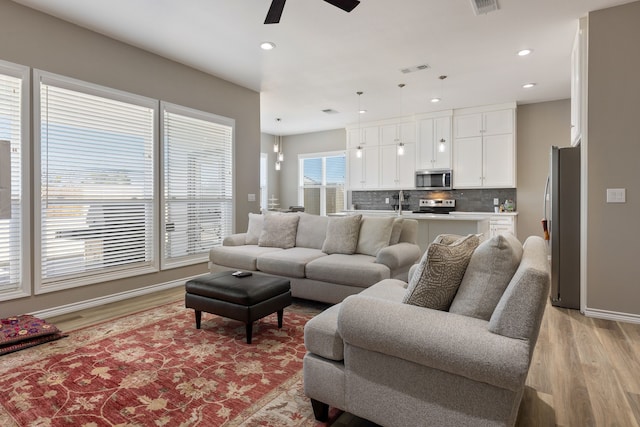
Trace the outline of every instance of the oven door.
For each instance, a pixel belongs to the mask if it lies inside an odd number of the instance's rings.
[[[416,171],[416,175],[415,184],[416,188],[435,190],[451,190],[451,170],[423,170],[421,171]]]

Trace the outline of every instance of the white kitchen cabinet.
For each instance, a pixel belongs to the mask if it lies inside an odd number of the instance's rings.
[[[380,143],[380,130],[379,126],[367,126],[360,128],[350,128],[347,133],[348,139],[348,149],[355,149],[359,146],[364,147],[378,146]]]
[[[515,130],[515,106],[511,108],[483,109],[477,109],[467,114],[454,115],[453,182],[454,188],[511,188],[516,186],[516,153]]]
[[[503,216],[492,216],[489,221],[489,239],[497,235],[507,233],[512,233],[515,237],[516,233],[516,216],[505,215]]]
[[[571,59],[571,145],[574,146],[582,139],[583,125],[586,121],[586,113],[587,109],[586,96],[587,89],[586,78],[587,59],[588,51],[587,47],[588,29],[588,17],[582,17],[579,22],[579,27],[574,42]]]
[[[349,177],[348,181],[350,189],[366,189],[379,188],[380,151],[378,146],[372,147],[362,147],[362,157],[357,157],[357,149],[352,149],[348,150],[348,173]]]
[[[380,148],[380,161],[381,165],[380,180],[380,184],[381,188],[390,189],[406,189],[415,187],[415,143],[404,143],[404,155],[399,155],[397,145],[382,145]]]
[[[452,164],[451,160],[452,152],[451,129],[451,116],[427,118],[418,119],[418,138],[416,162],[416,170],[435,169],[450,169]]]
[[[401,142],[405,144],[416,142],[416,127],[415,122],[404,122],[402,123],[394,123],[380,126],[380,145],[388,145],[397,144]]]

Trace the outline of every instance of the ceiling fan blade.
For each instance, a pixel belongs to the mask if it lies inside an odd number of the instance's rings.
[[[267,14],[264,24],[270,24],[279,23],[285,4],[286,0],[273,0]]]
[[[325,0],[326,2],[331,4],[347,12],[351,12],[354,8],[360,4],[360,1],[356,0]]]

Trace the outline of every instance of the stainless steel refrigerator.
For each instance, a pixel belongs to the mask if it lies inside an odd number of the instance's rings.
[[[556,306],[580,310],[580,146],[561,148],[553,146],[551,150],[551,168],[547,187],[545,191],[545,220],[550,213],[548,220],[548,228],[550,233],[551,259],[551,304]]]

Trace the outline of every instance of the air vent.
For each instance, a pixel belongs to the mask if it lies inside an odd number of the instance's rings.
[[[333,109],[329,108],[330,109],[324,109],[321,111],[327,114],[338,114],[339,112]]]
[[[499,8],[497,0],[471,0],[472,7],[476,16],[478,15],[485,14],[498,10]]]
[[[422,70],[425,70],[430,68],[430,66],[426,64],[421,64],[411,67],[409,67],[401,69],[399,70],[404,74],[406,74]]]

